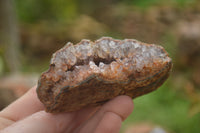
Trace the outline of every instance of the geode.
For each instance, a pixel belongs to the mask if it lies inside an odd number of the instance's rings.
[[[153,44],[148,44],[132,39],[119,40],[108,37],[103,37],[93,42],[85,39],[75,45],[69,42],[61,49],[54,53],[51,60],[49,69],[42,74],[38,82],[37,93],[40,100],[44,105],[47,112],[55,113],[75,111],[85,107],[102,105],[102,104],[119,95],[127,95],[133,98],[143,95],[157,89],[169,76],[172,66],[172,62],[164,48]]]

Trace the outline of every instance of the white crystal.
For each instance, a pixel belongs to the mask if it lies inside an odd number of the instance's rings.
[[[75,51],[73,46],[68,47],[65,51],[61,51],[59,55],[58,53],[58,57],[65,61],[65,63],[69,64],[70,65],[74,65],[76,63],[77,59],[75,55],[74,54]]]
[[[105,67],[105,64],[102,62],[99,63],[99,68],[101,69]]]
[[[113,56],[115,59],[120,58],[124,58],[124,56],[125,56],[123,51],[120,49],[116,49],[114,52]]]
[[[128,49],[132,47],[132,46],[131,42],[126,41],[122,41],[124,42],[119,46],[123,49]]]
[[[162,63],[169,60],[169,59],[163,48],[158,46],[152,45],[144,45],[139,42],[135,40],[129,39],[122,41],[118,41],[111,38],[104,37],[98,40],[93,44],[90,40],[83,40],[78,44],[74,46],[70,43],[66,44],[66,46],[54,54],[50,64],[56,64],[56,72],[61,66],[63,70],[58,72],[60,74],[65,73],[63,69],[67,69],[67,66],[71,65],[71,66],[75,65],[75,69],[72,72],[75,74],[71,74],[69,78],[74,78],[75,75],[78,75],[78,80],[84,79],[84,76],[89,74],[102,72],[103,75],[110,73],[110,78],[117,76],[123,76],[122,70],[125,69],[132,72],[136,70],[139,72],[145,67],[151,67],[157,64]],[[95,65],[93,57],[99,57],[105,59],[110,58],[108,59],[113,59],[117,60],[112,62],[109,65],[102,62],[99,63],[99,66]],[[82,59],[85,65],[76,66],[77,59]],[[117,75],[114,73],[118,73]]]
[[[126,57],[128,55],[132,47],[132,46],[131,42],[125,42],[127,41],[123,42],[120,46],[121,50],[124,54]]]
[[[118,63],[114,61],[109,65],[111,66],[111,70],[114,72],[115,72],[118,66]]]
[[[76,69],[80,69],[82,67],[80,66],[75,66]]]
[[[161,48],[157,50],[157,53],[160,58],[163,58],[167,56],[165,52],[164,52]]]
[[[109,48],[107,44],[103,43],[99,46],[104,52],[109,52]]]
[[[108,56],[110,49],[109,51],[109,47],[108,44],[104,43],[100,43],[102,42],[98,43],[97,44],[97,52],[98,56],[102,58],[106,58]]]
[[[150,47],[149,52],[151,55],[152,56],[157,56],[157,52],[155,48],[154,47]]]
[[[162,53],[158,55],[160,56],[159,57],[164,59],[166,56],[166,54]]]
[[[62,66],[63,62],[63,59],[59,57],[59,53],[54,59],[52,62],[53,65],[54,63],[56,67],[58,67]]]
[[[75,55],[74,54],[70,54],[68,58],[68,64],[72,65],[71,66],[75,64],[76,64],[77,59]]]
[[[142,52],[144,53],[147,49],[147,47],[145,46],[140,47],[142,48]]]
[[[115,41],[110,41],[109,44],[110,48],[113,48],[114,49],[118,47],[117,43],[113,42]]]
[[[89,61],[89,66],[96,66],[96,65],[93,61]]]
[[[52,56],[50,63],[53,64],[55,63],[56,54],[55,52]]]
[[[71,46],[73,46],[73,43],[69,42],[66,44],[65,45],[62,49],[65,49]]]
[[[130,62],[128,58],[126,58],[122,60],[122,62],[124,66],[124,67],[128,67]]]
[[[74,48],[76,48],[76,54],[78,58],[82,59],[86,59],[87,57],[87,53],[86,52],[87,48],[86,50],[83,45],[78,45]]]
[[[133,43],[133,45],[136,49],[142,46],[138,43]]]
[[[113,39],[108,37],[104,37],[96,41],[96,44],[99,46],[97,47],[103,51],[108,53],[110,51],[110,47],[109,46],[110,40],[111,40]],[[112,43],[111,42],[111,44],[112,44]]]
[[[146,50],[143,54],[144,59],[145,57],[150,58],[151,56],[151,54],[147,51]]]
[[[100,41],[101,44],[108,44],[110,39],[111,38],[104,37],[106,38],[102,38]]]
[[[145,64],[145,63],[142,56],[141,55],[137,55],[133,58],[135,58],[136,64],[136,69],[137,71],[141,71],[143,68]]]
[[[100,50],[98,50],[97,53],[98,57],[102,58],[106,58],[107,56],[108,55],[104,52]]]
[[[88,55],[86,56],[91,56],[93,54],[93,50],[92,43],[88,40],[84,40],[82,45],[84,46],[83,48],[83,52],[84,52]]]
[[[66,49],[72,53],[75,53],[75,49],[73,45],[71,45]]]
[[[80,43],[75,46],[76,52],[75,52],[77,57],[81,59],[87,59],[87,57],[93,55],[93,49],[92,45],[89,40],[82,40]]]
[[[90,60],[89,65],[93,72],[98,73],[100,72],[99,66],[98,68],[97,66],[92,60],[91,62]]]
[[[101,73],[105,73],[108,68],[108,65],[107,65],[102,62],[99,63],[99,68]]]

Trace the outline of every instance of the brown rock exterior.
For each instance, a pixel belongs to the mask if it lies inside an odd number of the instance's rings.
[[[75,111],[88,106],[98,106],[119,95],[127,95],[133,98],[146,94],[158,88],[168,77],[172,66],[172,62],[167,53],[161,46],[157,46],[153,44],[146,44],[133,39],[118,40],[108,37],[103,37],[94,42],[87,40],[83,40],[79,43],[75,45],[68,43],[64,47],[53,54],[50,65],[49,70],[42,74],[38,82],[37,93],[40,100],[45,106],[47,112],[55,113]]]

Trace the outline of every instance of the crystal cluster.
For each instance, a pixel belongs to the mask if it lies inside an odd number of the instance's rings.
[[[67,43],[64,47],[53,54],[50,64],[50,68],[47,72],[43,73],[42,78],[45,81],[49,81],[53,82],[52,88],[51,86],[51,91],[55,97],[61,93],[61,89],[57,89],[67,86],[72,88],[78,86],[89,78],[94,77],[99,80],[106,82],[126,82],[131,80],[140,81],[150,78],[160,72],[166,65],[170,66],[171,60],[168,56],[167,52],[160,46],[152,44],[148,44],[140,42],[136,40],[132,39],[119,40],[108,37],[103,37],[94,42],[87,40],[83,40],[79,43],[75,45],[71,43]],[[44,88],[49,90],[49,87]],[[38,82],[42,82],[41,80]]]
[[[61,49],[54,54],[50,64],[55,64],[55,73],[52,78],[56,82],[60,76],[66,80],[65,84],[70,86],[75,85],[80,82],[86,78],[90,75],[95,74],[105,78],[108,80],[116,79],[120,80],[128,77],[127,73],[138,72],[142,71],[147,68],[151,68],[152,66],[156,67],[156,65],[160,63],[164,63],[171,60],[166,53],[162,47],[153,45],[153,44],[150,45],[142,43],[136,40],[130,39],[126,39],[122,41],[113,39],[109,37],[104,37],[94,42],[87,40],[83,40],[76,45],[71,44],[73,43],[68,43]]]

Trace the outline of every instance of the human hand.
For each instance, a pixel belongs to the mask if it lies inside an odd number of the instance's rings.
[[[34,87],[30,90],[23,96],[17,100],[0,112],[0,133],[95,133],[115,133],[119,132],[121,125],[122,121],[123,121],[129,116],[133,109],[133,103],[131,98],[127,96],[119,96],[99,107],[95,107],[85,108],[75,112],[55,114],[47,113],[44,111],[44,107],[37,97],[36,91],[36,87]]]

